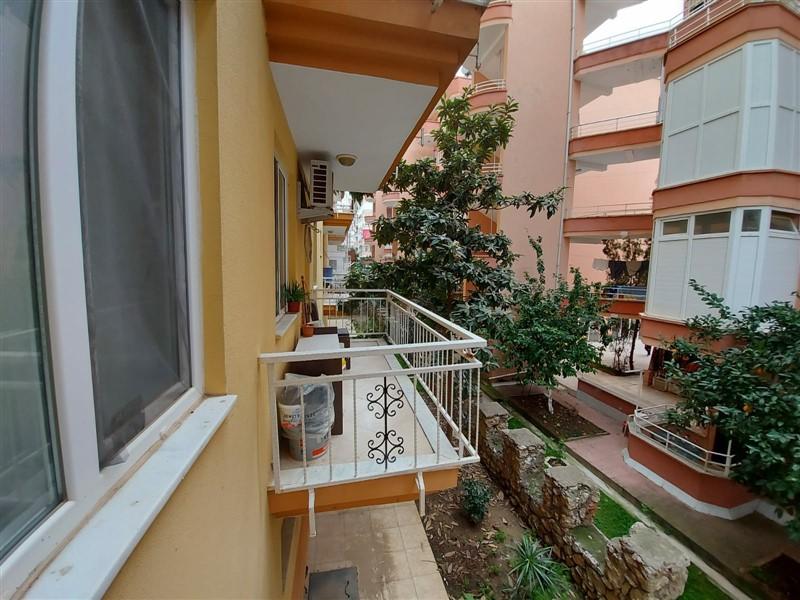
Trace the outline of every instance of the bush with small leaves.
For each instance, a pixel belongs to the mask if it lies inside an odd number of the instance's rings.
[[[465,479],[461,485],[462,490],[461,503],[462,509],[471,522],[478,524],[484,519],[488,510],[488,505],[492,497],[491,492],[487,485],[480,481],[472,479]]]
[[[551,548],[541,545],[539,541],[527,533],[516,546],[510,561],[509,579],[512,586],[507,590],[513,600],[558,600],[570,597],[571,587],[568,571],[565,565],[553,558]]]

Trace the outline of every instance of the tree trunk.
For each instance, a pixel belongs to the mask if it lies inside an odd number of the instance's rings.
[[[547,392],[548,410],[550,414],[554,414],[554,408],[552,396],[552,390],[551,388],[547,388]]]
[[[634,324],[632,330],[632,337],[631,348],[629,358],[629,370],[634,370],[634,356],[635,346],[637,339],[638,332],[640,327],[640,321],[638,320],[634,320]]]

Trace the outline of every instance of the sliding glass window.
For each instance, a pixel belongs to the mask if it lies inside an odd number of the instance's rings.
[[[35,0],[0,0],[0,153],[0,560],[44,518],[63,498],[48,350],[41,262],[36,181],[35,139],[36,131],[36,66],[39,7]]]
[[[87,304],[99,456],[102,467],[116,461],[121,450],[190,388],[189,330],[181,107],[180,36],[180,6],[176,0],[127,0],[123,2],[82,2],[78,19],[77,74],[78,153]]]

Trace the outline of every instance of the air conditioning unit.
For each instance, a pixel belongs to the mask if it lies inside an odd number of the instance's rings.
[[[304,179],[299,182],[300,192],[300,202],[298,202],[298,216],[302,222],[309,222],[325,220],[334,214],[333,203],[333,172],[329,162],[320,160],[310,160],[309,173],[310,185],[306,188]]]

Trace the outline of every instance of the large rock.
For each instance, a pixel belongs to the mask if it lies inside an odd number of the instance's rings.
[[[682,594],[688,575],[689,559],[662,534],[639,522],[632,526],[628,535],[611,540],[607,546],[607,576],[614,584],[621,585],[620,575],[624,574],[624,578],[636,592],[630,596],[650,600],[674,600]]]
[[[542,502],[543,506],[563,529],[570,529],[583,525],[588,525],[592,523],[599,499],[599,491],[592,481],[581,471],[576,466],[550,467],[545,473]]]
[[[520,428],[521,429],[507,430],[503,431],[503,459],[504,467],[509,474],[509,479],[523,486],[533,475],[542,472],[546,447],[545,443],[528,429]]]

